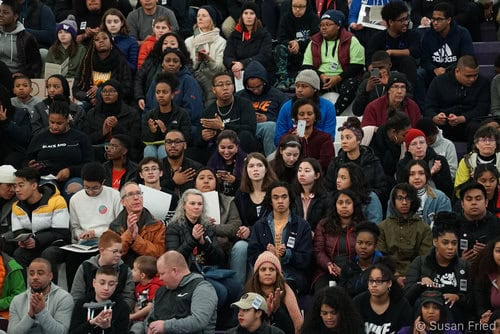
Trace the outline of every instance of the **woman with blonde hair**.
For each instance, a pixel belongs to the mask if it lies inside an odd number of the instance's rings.
[[[212,79],[214,74],[224,70],[223,58],[224,50],[226,46],[226,40],[220,35],[220,31],[217,27],[220,17],[217,9],[209,5],[199,7],[197,14],[196,23],[194,27],[193,35],[185,40],[186,46],[191,56],[193,63],[193,71],[195,78],[199,81],[204,93],[206,107],[215,101],[215,96],[212,90]]]

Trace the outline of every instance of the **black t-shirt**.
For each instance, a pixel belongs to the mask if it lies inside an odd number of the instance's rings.
[[[452,293],[456,294],[459,290],[459,283],[454,271],[454,267],[452,263],[446,267],[444,267],[437,265],[433,274],[432,280],[436,285],[442,293]]]
[[[370,305],[370,293],[367,291],[353,298],[353,302],[364,320],[365,328],[365,333],[369,334],[372,333],[385,333],[390,334],[395,333],[404,326],[408,326],[413,323],[412,316],[412,310],[408,302],[404,297],[396,301],[391,300],[389,307],[384,313],[380,315],[374,312]]]

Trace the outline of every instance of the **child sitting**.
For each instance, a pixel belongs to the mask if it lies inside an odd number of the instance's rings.
[[[78,72],[86,51],[86,48],[80,43],[76,43],[77,29],[77,24],[73,15],[69,15],[67,19],[58,24],[56,28],[57,35],[57,39],[53,45],[49,49],[44,63],[52,63],[62,65],[67,61],[67,68],[64,64],[65,69],[61,69],[63,75],[67,78],[74,78]]]
[[[157,290],[163,283],[157,275],[156,257],[148,256],[140,256],[133,263],[132,277],[136,285],[135,292],[136,304],[130,315],[130,321],[137,321],[142,322],[148,314],[151,309],[153,300]]]
[[[69,332],[74,333],[126,333],[129,326],[129,320],[127,314],[129,310],[127,303],[123,301],[119,295],[115,295],[114,293],[118,285],[118,281],[117,272],[112,265],[106,265],[98,268],[92,282],[93,288],[91,292],[91,296],[86,296],[76,302],[73,312]]]
[[[32,82],[30,78],[24,75],[19,75],[12,80],[14,80],[13,85],[13,92],[15,96],[11,98],[11,103],[14,107],[26,110],[30,115],[32,119],[34,111],[34,106],[42,101],[38,97],[34,97],[31,95],[32,91]]]
[[[153,34],[147,37],[140,45],[137,64],[137,69],[141,69],[140,68],[148,56],[151,51],[152,51],[155,44],[160,38],[162,36],[166,33],[172,31],[172,27],[168,17],[166,16],[158,16],[153,22]]]
[[[121,260],[122,246],[121,239],[119,235],[112,231],[106,231],[101,236],[98,242],[99,254],[92,257],[81,264],[76,272],[71,289],[71,294],[75,302],[81,299],[85,299],[91,296],[94,276],[97,270],[102,266],[110,265],[114,267],[117,272],[117,288],[113,291],[113,295],[120,295],[121,299],[128,303],[129,309],[133,309],[135,303],[134,294],[134,283],[132,279],[132,273],[129,267]]]
[[[342,267],[339,285],[345,288],[348,293],[351,297],[354,297],[360,293],[366,291],[367,287],[366,276],[364,271],[373,264],[383,257],[383,255],[380,251],[376,250],[378,239],[380,235],[380,231],[377,224],[370,222],[359,223],[355,228],[356,237],[355,242],[355,249],[356,255],[353,260],[350,261]]]

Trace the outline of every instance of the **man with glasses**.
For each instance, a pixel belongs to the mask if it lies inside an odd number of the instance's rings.
[[[105,148],[107,161],[103,164],[106,172],[105,177],[104,184],[113,188],[113,189],[120,190],[127,181],[135,180],[137,176],[137,164],[129,159],[128,154],[131,144],[130,139],[127,135],[121,134],[113,135],[113,136]]]
[[[411,99],[407,96],[407,92],[408,82],[405,74],[397,72],[393,72],[389,77],[387,87],[387,93],[383,96],[374,100],[367,105],[363,115],[361,126],[364,128],[367,126],[372,126],[376,129],[386,123],[389,115],[393,115],[395,111],[400,111],[408,115],[412,127],[416,126],[417,123],[422,117],[420,110],[416,102]],[[365,136],[367,135],[366,130],[368,129],[363,129],[365,132]]]
[[[416,60],[420,58],[420,38],[418,34],[412,30],[409,30],[409,10],[406,4],[400,1],[388,2],[382,9],[381,14],[383,19],[387,25],[387,29],[379,32],[372,38],[368,44],[366,55],[366,59],[371,59],[374,52],[378,50],[384,50],[390,55],[392,64],[392,69],[404,73],[414,87],[416,83],[417,67]]]
[[[109,228],[109,224],[116,218],[123,208],[120,199],[120,195],[118,191],[110,187],[104,185],[105,175],[105,169],[100,163],[96,162],[84,164],[81,174],[83,181],[83,189],[74,194],[70,200],[70,219],[72,239],[72,243],[96,244],[99,237]],[[79,264],[90,257],[93,253],[71,253],[71,261],[66,261],[66,270],[68,286],[70,286]]]
[[[212,90],[216,97],[216,101],[209,106],[203,111],[201,116],[199,133],[202,139],[200,147],[204,148],[208,154],[207,159],[214,150],[217,136],[221,131],[227,128],[236,132],[240,140],[241,148],[246,152],[253,152],[258,151],[258,147],[256,137],[256,121],[255,112],[250,101],[238,96],[234,96],[235,88],[232,76],[226,72],[222,72],[214,75],[212,82]]]
[[[473,144],[474,134],[479,127],[481,119],[487,116],[490,110],[490,85],[487,79],[479,75],[479,65],[474,57],[468,55],[461,57],[458,61],[457,66],[451,71],[435,78],[432,82],[428,90],[425,101],[424,116],[432,119],[434,123],[442,129],[445,137],[453,141],[466,141]]]
[[[459,58],[465,55],[474,55],[474,51],[470,34],[467,29],[457,24],[453,17],[453,9],[449,3],[443,2],[435,5],[432,15],[431,22],[432,26],[424,34],[421,45],[422,45],[421,67],[417,72],[417,84],[416,89],[417,101],[423,101],[427,88],[434,77],[442,75],[452,68],[457,62]]]
[[[169,211],[175,211],[178,202],[178,198],[173,191],[165,187],[161,186],[161,178],[163,175],[163,166],[161,161],[154,157],[146,157],[139,162],[138,170],[139,176],[145,186],[170,194],[172,198],[170,206]]]
[[[320,73],[320,79],[322,84],[321,89],[325,91],[333,91],[339,94],[335,104],[338,116],[351,104],[355,96],[357,88],[360,82],[359,78],[363,71],[365,63],[365,50],[357,38],[347,31],[344,27],[346,19],[343,13],[337,10],[328,10],[321,16],[320,23],[320,32],[313,35],[310,42],[305,51],[303,65],[304,68],[311,68]]]
[[[383,253],[392,257],[395,262],[397,281],[400,286],[404,288],[406,277],[406,272],[409,265],[416,256],[428,254],[432,246],[432,234],[430,228],[417,213],[421,202],[418,196],[416,189],[406,183],[398,183],[392,190],[390,194],[390,199],[388,204],[387,217],[379,226],[381,234],[376,248]]]
[[[115,220],[110,224],[109,229],[121,235],[122,245],[122,257],[124,262],[132,266],[133,262],[138,256],[145,255],[152,256],[157,258],[165,252],[165,226],[163,222],[155,219],[149,211],[143,206],[143,194],[138,184],[134,182],[127,182],[120,191],[121,201],[124,208]]]
[[[135,284],[132,277],[132,272],[129,266],[121,259],[122,251],[122,241],[119,235],[112,231],[108,230],[103,233],[100,237],[98,243],[99,254],[98,254],[83,262],[78,268],[71,289],[71,295],[75,301],[85,298],[90,295],[93,288],[93,280],[98,269],[103,266],[112,266],[117,272],[118,283],[116,289],[111,297],[118,295],[128,304],[130,309],[133,309],[135,302]]]
[[[184,156],[187,148],[187,144],[183,133],[179,130],[170,130],[165,137],[165,147],[168,157],[163,159],[163,179],[161,182],[162,187],[172,190],[179,198],[185,190],[190,188],[194,188],[194,180],[196,172],[203,166],[200,163]]]
[[[251,61],[247,66],[244,72],[243,82],[245,89],[238,92],[235,96],[251,100],[256,118],[256,136],[263,145],[264,154],[267,156],[274,152],[276,148],[274,144],[274,138],[276,123],[276,119],[282,104],[288,100],[288,96],[277,88],[273,87],[269,84],[267,72],[262,64],[257,61]]]

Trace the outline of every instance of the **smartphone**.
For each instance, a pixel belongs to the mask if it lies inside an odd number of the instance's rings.
[[[226,175],[230,173],[229,172],[225,170],[218,170],[217,169],[216,174],[222,175]]]
[[[299,120],[297,123],[297,135],[300,137],[304,137],[305,134],[306,122],[305,120]]]
[[[370,76],[373,77],[380,78],[380,69],[378,68],[374,68],[370,70]]]

